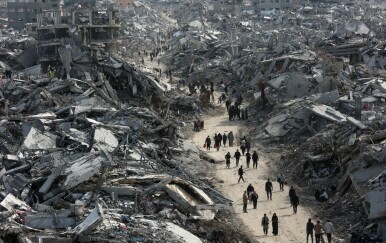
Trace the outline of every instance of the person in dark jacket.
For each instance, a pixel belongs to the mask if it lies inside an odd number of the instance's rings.
[[[275,212],[272,217],[272,223],[273,235],[277,236],[278,234],[278,218]]]
[[[227,135],[224,133],[222,137],[223,141],[223,146],[225,146],[227,141]]]
[[[220,147],[221,141],[220,139],[219,136],[216,136],[215,141],[215,145],[218,152]]]
[[[205,141],[206,146],[207,150],[209,150],[210,152],[211,140],[209,136],[208,136]]]
[[[246,139],[242,138],[244,139],[241,139],[240,144],[240,148],[242,152],[243,156],[244,156],[246,148]]]
[[[226,106],[228,112],[231,104],[231,101],[228,99],[229,100],[226,100],[225,104]],[[230,118],[229,120],[231,120]]]
[[[248,199],[249,198],[250,200],[251,194],[254,190],[254,188],[251,183],[250,183],[247,188]]]
[[[265,189],[267,194],[267,200],[272,200],[272,194],[273,186],[270,180],[268,179],[265,185]]]
[[[313,237],[314,225],[311,220],[311,219],[310,217],[306,226],[307,239],[307,243],[308,243],[309,236],[311,236],[311,242],[313,243]]]
[[[226,168],[230,169],[230,162],[231,156],[229,151],[225,156],[226,164]]]
[[[256,151],[254,151],[252,156],[253,164],[253,168],[256,168],[257,169],[258,156]]]
[[[246,151],[249,152],[250,152],[251,145],[249,140],[246,140],[246,144],[245,148],[246,146]]]
[[[231,130],[228,134],[229,146],[232,147],[233,147],[234,137],[233,133]]]
[[[257,207],[258,194],[254,191],[251,193],[251,200],[253,204],[253,209],[256,209]]]
[[[241,156],[241,154],[238,149],[237,149],[234,155],[234,157],[236,160],[236,167],[240,166],[239,165],[239,161]]]
[[[219,147],[221,147],[222,139],[223,139],[221,133],[218,133],[217,136],[219,140]]]
[[[246,160],[247,168],[249,168],[250,163],[251,159],[251,155],[248,151],[245,155],[246,156]]]
[[[244,183],[245,181],[243,178],[243,176],[244,172],[242,167],[241,165],[238,171],[239,178],[238,181],[239,184],[240,180],[241,179],[242,179]]]
[[[291,206],[293,206],[292,201],[293,203],[293,197],[296,193],[295,189],[294,189],[292,185],[289,191],[289,196],[291,204]]]
[[[294,215],[295,214],[297,213],[297,208],[299,204],[299,199],[297,195],[296,196],[296,192],[295,195],[294,194],[292,201]]]
[[[269,223],[269,219],[266,215],[265,213],[264,216],[262,219],[261,225],[263,226],[263,230],[265,235],[269,234],[268,233]]]

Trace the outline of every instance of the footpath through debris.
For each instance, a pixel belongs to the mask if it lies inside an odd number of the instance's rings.
[[[252,168],[252,161],[249,168],[247,168],[246,157],[241,157],[239,166],[242,165],[245,172],[244,178],[246,182],[240,181],[238,184],[238,169],[234,155],[237,149],[241,152],[239,142],[241,138],[248,135],[249,132],[246,121],[229,121],[227,113],[224,105],[216,108],[221,111],[205,117],[205,129],[195,134],[193,140],[196,145],[200,147],[207,161],[212,159],[215,165],[215,170],[210,174],[215,178],[214,183],[217,188],[227,197],[233,201],[233,207],[238,218],[241,219],[249,234],[254,242],[264,243],[275,242],[303,242],[305,237],[305,222],[313,215],[308,208],[309,204],[300,188],[295,187],[302,203],[298,210],[297,214],[294,214],[288,195],[290,184],[286,185],[284,191],[280,191],[279,185],[276,181],[278,174],[276,170],[276,166],[277,160],[280,160],[280,152],[266,151],[263,145],[257,144],[252,144],[250,152],[257,151],[259,156],[258,165],[257,169]],[[220,147],[219,151],[212,147],[210,151],[206,150],[203,145],[207,136],[213,137],[215,133],[228,134],[231,130],[234,134],[236,143],[230,148],[228,142]],[[265,213],[270,219],[275,212],[279,219],[279,232],[278,236],[272,235],[272,227],[270,224],[269,234],[265,236],[261,224],[261,220]],[[258,195],[257,209],[253,209],[252,203],[248,203],[247,210],[248,213],[243,213],[243,204],[242,197],[244,192],[249,184],[253,186]],[[268,178],[273,182],[273,193],[272,200],[267,200],[265,189],[265,184]],[[230,169],[226,169],[225,156],[229,151],[232,157]]]

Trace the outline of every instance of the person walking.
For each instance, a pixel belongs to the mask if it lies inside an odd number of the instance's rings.
[[[324,227],[324,230],[326,233],[328,241],[328,243],[331,243],[332,241],[332,235],[334,230],[333,223],[332,225],[331,220],[327,220],[327,221]]]
[[[251,200],[253,204],[253,209],[256,209],[257,207],[258,194],[254,191],[251,193]]]
[[[246,148],[246,142],[244,138],[240,141],[240,148],[242,152],[243,157],[244,156]]]
[[[252,156],[253,164],[253,168],[256,168],[257,170],[257,165],[258,159],[259,159],[256,151],[254,151]]]
[[[275,212],[272,217],[272,225],[273,235],[277,236],[278,234],[278,218]]]
[[[221,147],[221,144],[223,139],[221,133],[218,133],[217,136],[219,140],[219,147]]]
[[[245,191],[243,195],[243,213],[247,213],[247,208],[248,200],[247,191]]]
[[[272,200],[272,194],[273,186],[270,180],[268,179],[265,185],[265,189],[267,194],[267,200]]]
[[[227,134],[226,136],[225,131],[222,137],[223,141],[223,146],[225,146],[227,141]]]
[[[308,243],[309,237],[310,235],[311,237],[311,242],[313,243],[313,239],[314,223],[313,225],[312,221],[310,217],[309,219],[306,226],[307,242]]]
[[[228,113],[229,112],[230,104],[231,106],[231,102],[228,98],[225,103]],[[230,120],[230,119],[229,118],[229,120]]]
[[[297,212],[297,208],[299,204],[299,199],[297,195],[296,196],[296,192],[292,199],[293,211],[295,215]]]
[[[285,179],[284,175],[281,173],[280,173],[277,179],[278,182],[280,187],[280,191],[284,191],[284,187]]]
[[[241,156],[241,154],[238,149],[237,149],[234,155],[234,158],[236,158],[236,167],[240,166],[239,165],[239,161]]]
[[[234,137],[233,133],[231,130],[228,134],[229,146],[232,147],[233,147]]]
[[[268,233],[269,223],[269,219],[266,215],[265,213],[262,219],[261,224],[263,228],[264,234],[267,235]]]
[[[293,187],[292,185],[289,191],[289,195],[291,206],[293,205],[292,201],[293,203],[293,198],[296,193],[295,189]]]
[[[243,165],[241,165],[238,171],[239,178],[238,181],[239,184],[241,178],[242,179],[244,183],[245,181],[243,177],[244,172],[242,166]]]
[[[251,199],[251,194],[254,190],[254,188],[251,183],[250,183],[247,188],[247,194],[249,199]]]
[[[246,156],[246,160],[247,168],[249,168],[250,163],[251,159],[251,155],[248,151],[245,155]]]
[[[226,164],[226,168],[230,169],[230,162],[231,156],[229,151],[225,156]]]
[[[323,226],[321,225],[319,220],[318,220],[314,227],[315,237],[315,242],[317,243],[321,243],[322,232]]]
[[[246,150],[248,154],[250,151],[251,145],[249,140],[246,140]]]
[[[208,151],[210,151],[211,141],[210,137],[208,135],[205,141],[206,147]]]
[[[215,146],[217,150],[218,152],[220,148],[221,141],[219,137],[220,136],[215,136]]]

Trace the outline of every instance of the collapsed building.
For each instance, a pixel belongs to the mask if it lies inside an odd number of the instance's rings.
[[[12,31],[2,43],[1,58],[2,70],[13,69],[12,79],[2,78],[0,135],[2,164],[0,175],[2,186],[0,196],[3,238],[47,242],[54,240],[92,242],[120,242],[129,239],[133,241],[194,242],[236,239],[246,239],[233,224],[223,220],[224,209],[230,208],[231,202],[214,189],[206,180],[197,178],[197,168],[190,168],[195,174],[183,167],[201,159],[197,148],[184,139],[191,128],[192,118],[204,109],[197,94],[186,95],[161,82],[155,70],[150,70],[132,57],[143,57],[143,51],[150,51],[156,42],[166,51],[161,59],[175,75],[190,84],[203,82],[207,78],[219,84],[218,91],[222,92],[225,84],[234,95],[241,94],[247,103],[252,124],[251,140],[283,151],[280,167],[298,184],[311,192],[326,190],[327,201],[312,200],[321,217],[332,217],[340,236],[354,239],[354,232],[385,240],[384,200],[385,180],[385,75],[384,10],[333,3],[322,3],[317,6],[301,6],[289,1],[298,11],[286,10],[250,13],[241,1],[229,3],[215,2],[225,11],[217,11],[211,7],[206,8],[199,3],[167,3],[174,7],[173,17],[179,21],[169,23],[156,10],[159,5],[166,11],[170,6],[162,2],[129,1],[133,8],[121,19],[113,9],[97,10],[80,6],[61,11],[43,11],[36,16],[36,38],[15,38]],[[269,110],[262,109],[260,82],[264,82]],[[199,10],[186,14],[186,6]],[[204,18],[206,9],[211,12],[209,19]],[[226,10],[231,8],[234,14],[229,15]]]

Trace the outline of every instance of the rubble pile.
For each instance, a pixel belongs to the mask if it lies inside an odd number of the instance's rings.
[[[152,71],[145,72],[138,68],[135,61],[127,59],[124,50],[114,51],[110,43],[118,40],[103,40],[106,45],[95,45],[94,40],[88,40],[90,45],[78,44],[77,35],[64,37],[67,44],[56,44],[53,37],[42,33],[59,27],[50,25],[50,15],[44,11],[44,22],[38,23],[40,27],[38,34],[39,64],[26,62],[30,56],[26,45],[17,47],[24,56],[18,64],[4,57],[4,72],[10,77],[3,79],[0,95],[1,109],[0,129],[1,189],[0,195],[2,239],[10,241],[31,242],[50,242],[57,240],[64,242],[198,242],[228,239],[247,239],[246,235],[239,229],[226,212],[217,213],[221,209],[230,209],[232,202],[225,198],[210,185],[210,181],[199,177],[208,167],[187,170],[200,158],[198,148],[183,138],[192,127],[191,121],[202,108],[198,98],[185,95],[160,82]],[[109,10],[105,13],[113,19],[102,23],[96,12],[77,9],[78,17],[89,16],[95,28],[116,30],[115,12]],[[51,52],[48,42],[58,45],[58,52]],[[139,2],[135,10],[141,13],[146,5]],[[12,48],[5,40],[3,48]],[[136,40],[137,36],[130,36],[130,40]],[[154,38],[148,45],[154,44]]]
[[[333,217],[336,223],[341,237],[353,236],[353,232],[362,232],[371,238],[384,239],[384,215],[378,209],[386,206],[375,199],[385,189],[382,185],[374,189],[372,180],[382,181],[385,162],[384,158],[385,100],[386,69],[385,34],[382,29],[385,25],[385,10],[358,3],[317,3],[300,6],[294,5],[294,9],[251,12],[251,6],[241,3],[215,9],[217,3],[213,1],[207,7],[194,2],[183,7],[198,10],[183,15],[175,9],[178,24],[173,29],[173,43],[170,50],[163,58],[173,72],[188,82],[191,95],[195,95],[194,88],[214,82],[221,93],[228,91],[226,98],[232,100],[239,96],[243,97],[251,117],[251,139],[271,147],[285,147],[280,166],[298,183],[310,191],[326,191],[328,201],[320,204],[316,211],[323,211],[323,217]],[[344,207],[346,213],[336,213]],[[310,199],[312,203],[317,203],[316,199]],[[262,109],[263,102],[268,108]]]

